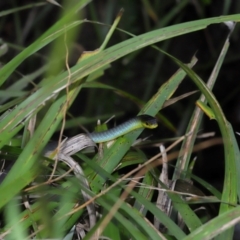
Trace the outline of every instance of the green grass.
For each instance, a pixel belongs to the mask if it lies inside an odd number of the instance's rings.
[[[228,37],[225,42],[210,78],[206,83],[191,69],[198,64],[194,57],[186,64],[154,45],[179,36],[206,29],[211,24],[216,24],[228,21],[240,22],[240,14],[221,16],[180,23],[173,17],[188,5],[186,0],[163,17],[161,28],[151,29],[150,20],[158,21],[158,17],[149,1],[143,1],[142,5],[148,15],[144,20],[145,32],[136,36],[124,24],[124,14],[119,14],[109,32],[104,35],[100,24],[95,22],[96,10],[90,0],[63,3],[64,11],[46,31],[4,64],[0,70],[1,102],[0,140],[1,156],[7,163],[14,160],[13,166],[0,186],[1,227],[0,238],[13,239],[24,239],[30,236],[40,239],[51,238],[78,239],[73,232],[78,224],[88,220],[87,204],[82,192],[87,192],[87,198],[92,198],[101,216],[83,239],[88,239],[97,234],[113,239],[213,239],[232,239],[235,224],[239,222],[239,212],[238,199],[240,195],[239,183],[240,179],[239,150],[232,126],[227,120],[218,101],[212,92],[213,87],[218,84],[217,79],[229,47]],[[178,89],[182,81],[192,81],[201,94],[199,100],[209,105],[219,127],[223,141],[225,168],[223,189],[220,194],[213,186],[188,172],[192,162],[192,155],[204,113],[196,106],[189,115],[184,137],[178,139],[175,148],[167,148],[168,161],[177,160],[173,180],[181,179],[186,180],[191,176],[204,187],[211,190],[212,199],[205,196],[194,196],[191,203],[206,204],[220,203],[220,207],[215,207],[217,212],[209,220],[205,220],[207,213],[199,215],[188,201],[175,191],[166,192],[173,206],[172,216],[156,207],[156,188],[160,183],[166,191],[169,187],[159,181],[159,167],[162,163],[160,154],[153,156],[156,149],[150,149],[131,147],[142,132],[138,130],[119,138],[110,146],[103,144],[95,151],[85,149],[71,154],[66,153],[59,144],[58,150],[67,158],[57,161],[56,150],[45,158],[42,151],[52,138],[57,136],[58,144],[64,139],[64,130],[79,129],[80,122],[83,125],[95,122],[98,116],[89,117],[90,108],[98,112],[101,106],[106,104],[106,110],[113,101],[104,101],[105,91],[119,101],[123,99],[134,106],[134,113],[156,116],[167,127],[173,131],[177,128],[168,118],[159,112]],[[146,47],[154,49],[154,53],[159,57],[145,81],[147,87],[142,89],[145,94],[140,95],[120,87],[126,85],[123,74],[131,73],[120,68],[115,73],[117,79],[122,78],[122,83],[115,84],[101,83],[100,79],[112,69],[116,69],[114,65],[122,61],[128,62],[135,61]],[[69,67],[68,63],[72,48],[87,21],[82,16],[87,8],[94,20],[90,23],[99,35],[98,43],[99,50],[81,59]],[[165,58],[175,63],[180,68],[163,84],[157,84],[155,71]],[[47,46],[50,50],[48,61],[41,65],[31,74],[17,74],[19,67],[42,56]],[[75,118],[71,111],[73,104],[89,107],[80,118]],[[153,216],[167,228],[167,232],[161,232],[153,226]],[[112,19],[114,6],[109,2],[105,24],[109,23],[108,19]],[[1,19],[10,14],[18,14],[21,9],[13,8],[0,14]],[[121,41],[111,44],[112,34],[118,34],[122,37]],[[141,187],[128,178],[141,177]],[[98,117],[104,119],[111,116],[111,109]],[[83,184],[82,169],[87,179],[90,188]],[[178,224],[176,217],[177,212],[182,216],[182,224]],[[126,109],[116,109],[115,114],[121,116]],[[157,143],[150,139],[145,143],[151,146]],[[82,140],[73,145],[81,149]],[[95,90],[90,96],[86,96],[86,91]],[[230,7],[225,3],[225,12]],[[180,192],[185,192],[181,189],[171,189]],[[75,168],[63,176],[71,167]],[[81,13],[75,15],[77,9]],[[167,44],[162,46],[167,50]],[[25,7],[32,9],[31,5]]]

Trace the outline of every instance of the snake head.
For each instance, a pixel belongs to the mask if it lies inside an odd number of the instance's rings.
[[[156,118],[149,115],[143,114],[145,115],[140,115],[137,117],[141,120],[143,127],[147,128],[152,129],[156,128],[158,125],[157,120]]]

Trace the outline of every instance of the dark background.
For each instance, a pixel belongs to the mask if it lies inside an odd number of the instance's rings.
[[[240,1],[231,1],[229,6],[224,5],[229,1],[214,0],[176,1],[155,0],[150,1],[108,0],[95,0],[85,8],[83,12],[79,15],[79,19],[87,19],[109,24],[113,22],[118,12],[123,7],[125,11],[118,27],[137,35],[156,29],[184,22],[223,15],[240,13]],[[152,48],[148,47],[112,63],[111,66],[99,80],[100,82],[111,85],[128,92],[144,101],[148,101],[161,85],[177,70],[177,66],[170,60]],[[0,38],[5,42],[11,43],[8,53],[1,57],[1,64],[3,65],[17,55],[20,49],[29,45],[53,24],[60,16],[62,9],[49,3],[45,5],[12,14],[0,18]],[[196,53],[199,60],[194,69],[204,81],[207,81],[221,50],[228,32],[227,26],[221,24],[208,26],[207,29],[178,37],[156,44],[185,63],[189,62],[192,56]],[[233,126],[234,131],[240,131],[240,87],[239,83],[240,71],[240,61],[239,26],[237,25],[231,38],[229,51],[222,67],[213,91],[221,105],[227,118]],[[111,91],[95,89],[84,89],[71,109],[71,113],[76,117],[81,116],[89,117],[102,115],[108,113],[113,114],[120,113],[118,120],[120,122],[137,114],[139,110],[135,104]],[[197,93],[168,107],[160,112],[175,126],[176,131],[172,131],[162,124],[154,134],[153,138],[158,139],[179,136],[185,133],[185,129],[200,93]],[[223,174],[224,161],[223,147],[219,145],[195,154],[198,158],[195,169],[195,173],[220,188]],[[70,54],[70,64],[74,65],[83,50],[93,50],[99,47],[104,39],[108,29],[107,27],[90,23],[86,23],[81,26],[80,32]],[[39,55],[31,57],[23,63],[9,79],[7,85],[17,80],[21,74],[26,75],[33,72],[47,62],[51,48],[51,45],[39,51]],[[39,1],[11,1],[0,0],[0,11],[11,9],[29,4],[37,3]],[[221,136],[216,122],[204,117],[201,128],[202,132],[215,131],[217,136]],[[197,89],[187,77],[174,95],[174,97]],[[108,46],[122,41],[129,38],[125,33],[116,30]],[[152,7],[152,11],[146,8],[145,2],[149,2]],[[68,134],[75,134],[75,130],[70,130]],[[59,55],[59,61],[64,60]],[[94,126],[89,126],[90,130]]]

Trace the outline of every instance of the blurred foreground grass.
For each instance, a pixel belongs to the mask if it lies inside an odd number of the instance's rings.
[[[1,219],[1,239],[50,238],[79,239],[97,239],[103,236],[112,239],[207,239],[232,239],[235,224],[239,221],[239,212],[238,200],[240,193],[238,184],[240,180],[239,151],[234,132],[211,90],[215,84],[229,47],[229,35],[224,43],[211,75],[206,84],[191,68],[198,62],[194,56],[185,64],[153,45],[175,37],[204,29],[211,24],[240,20],[240,14],[209,18],[164,26],[182,9],[187,5],[189,1],[183,1],[167,14],[156,29],[150,29],[151,21],[157,21],[158,16],[149,1],[141,1],[148,17],[145,21],[146,31],[138,36],[133,35],[134,31],[124,32],[125,28],[112,30],[121,34],[122,41],[104,46],[99,40],[96,47],[100,49],[72,63],[70,57],[75,53],[77,36],[88,21],[83,18],[87,6],[94,19],[96,10],[89,0],[73,2],[64,1],[60,17],[55,16],[54,24],[44,33],[9,60],[4,63],[0,70],[1,100],[0,142],[2,162],[7,166],[13,164],[2,176],[0,206],[2,210]],[[96,118],[107,119],[113,112],[102,111],[112,105],[119,107],[114,113],[119,116],[128,110],[133,116],[138,113],[156,116],[161,123],[172,131],[176,131],[175,125],[159,112],[171,99],[186,75],[195,85],[201,95],[199,99],[202,103],[204,112],[210,111],[219,127],[222,138],[202,139],[199,145],[194,144],[199,135],[203,113],[197,106],[189,113],[183,136],[169,141],[173,142],[165,151],[163,147],[159,150],[161,139],[165,135],[156,131],[151,132],[155,140],[150,139],[132,147],[142,130],[138,130],[119,138],[111,146],[102,143],[96,151],[80,151],[61,160],[59,154],[63,154],[64,138],[64,130],[76,134],[84,130],[79,130],[80,126],[96,122]],[[217,144],[223,144],[225,167],[223,190],[221,193],[208,183],[192,174],[194,164],[193,153]],[[156,62],[144,83],[127,76],[130,72],[124,70],[132,59],[136,59],[144,47],[153,46],[152,53],[156,54]],[[154,72],[164,57],[176,64],[179,68],[164,84],[154,81]],[[121,58],[126,65],[114,73],[121,84],[104,84],[99,81],[100,77],[107,75]],[[172,182],[166,181],[167,175],[160,177],[161,164],[172,160],[176,161]],[[21,35],[18,45],[12,45],[1,40],[2,58],[8,54],[8,48],[20,48],[24,33],[16,26],[16,33]],[[100,31],[100,25],[93,22],[91,24],[99,35],[99,39],[111,41],[111,37]],[[202,189],[208,189],[208,197],[190,183],[189,179],[194,179]],[[32,73],[20,73],[17,68],[26,69],[35,63],[37,66]],[[17,17],[20,9],[12,8],[10,12],[2,12],[1,18],[13,13]],[[112,18],[111,3],[106,10],[106,21]],[[58,141],[54,148],[49,148],[50,139],[54,136]],[[80,118],[75,118],[73,106],[83,112]],[[89,218],[89,206],[93,206],[93,210],[97,220]],[[136,86],[143,92],[137,96],[130,89]],[[50,4],[40,5],[46,13]],[[48,144],[49,155],[42,156]],[[119,87],[129,85],[128,92]],[[125,19],[121,14],[115,20]],[[83,172],[88,183],[84,184]],[[48,14],[42,13],[46,21]],[[129,106],[120,108],[123,103]],[[168,45],[161,45],[166,50]]]

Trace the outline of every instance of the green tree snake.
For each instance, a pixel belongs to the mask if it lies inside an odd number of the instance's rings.
[[[88,133],[90,134],[87,135],[96,143],[100,143],[110,141],[128,133],[134,130],[142,128],[147,128],[152,129],[157,127],[158,126],[156,118],[153,117],[148,115],[139,115],[111,129],[105,131]]]

